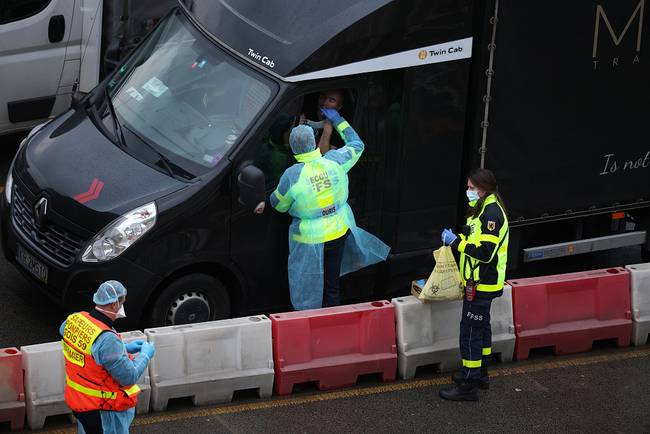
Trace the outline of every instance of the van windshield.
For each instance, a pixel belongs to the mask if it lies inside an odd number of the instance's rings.
[[[250,69],[246,69],[219,49],[190,24],[180,11],[169,16],[149,37],[117,72],[108,83],[109,92],[119,121],[123,127],[178,165],[195,175],[200,175],[216,165],[237,141],[271,97],[275,84]]]

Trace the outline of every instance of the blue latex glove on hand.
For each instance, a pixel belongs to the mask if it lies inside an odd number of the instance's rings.
[[[155,347],[153,343],[148,342],[144,342],[141,347],[141,348],[140,352],[147,355],[149,359],[153,358],[153,357],[155,353]]]
[[[442,241],[444,245],[450,245],[457,239],[457,235],[455,235],[451,229],[444,229],[441,235]]]
[[[126,350],[128,353],[132,354],[140,352],[142,346],[145,341],[143,340],[136,340],[125,344]]]
[[[330,121],[334,127],[335,126],[336,126],[343,121],[343,119],[340,115],[337,110],[329,108],[321,108],[320,111],[326,119]]]

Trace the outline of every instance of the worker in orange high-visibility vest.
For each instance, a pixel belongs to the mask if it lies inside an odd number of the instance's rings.
[[[148,365],[155,352],[154,344],[140,340],[125,345],[113,326],[115,320],[126,316],[124,310],[127,291],[121,283],[116,281],[108,281],[101,284],[93,297],[95,308],[89,312],[80,312],[69,315],[60,328],[66,372],[65,400],[78,421],[78,429],[80,433],[128,433],[130,425],[135,415],[135,408],[140,390],[136,383]]]

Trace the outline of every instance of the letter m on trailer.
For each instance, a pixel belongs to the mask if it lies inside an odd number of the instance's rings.
[[[610,22],[602,5],[598,4],[596,7],[595,23],[594,32],[592,57],[597,58],[600,25],[601,19],[605,24],[615,45],[618,46],[626,34],[635,18],[638,16],[638,24],[636,50],[638,53],[641,48],[641,44],[643,28],[644,12],[645,0],[640,0],[625,26],[620,36],[617,36],[610,23]]]

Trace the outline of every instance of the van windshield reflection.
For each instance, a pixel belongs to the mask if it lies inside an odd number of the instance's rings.
[[[157,147],[160,152],[197,175],[212,168],[222,159],[269,100],[271,96],[273,84],[251,70],[245,69],[217,48],[201,34],[178,12],[169,16],[128,61],[117,72],[108,84],[114,107],[122,123],[149,144]]]

